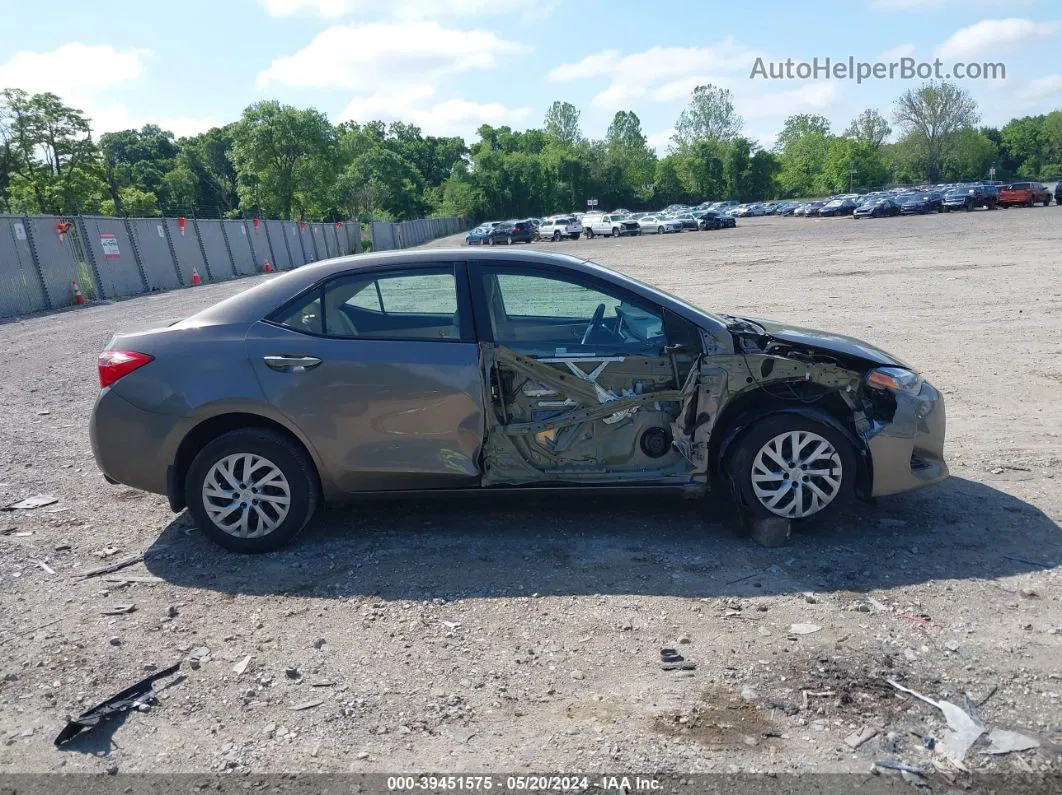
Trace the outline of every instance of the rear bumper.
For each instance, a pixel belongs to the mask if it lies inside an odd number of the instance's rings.
[[[107,480],[150,492],[167,494],[166,468],[172,461],[166,459],[164,449],[176,422],[175,417],[144,411],[116,394],[113,389],[102,390],[98,397],[91,417],[89,431],[91,446],[97,465]]]
[[[946,416],[943,398],[937,390],[926,382],[918,395],[898,394],[896,398],[896,409],[892,422],[878,423],[871,429],[867,444],[871,458],[873,477],[871,495],[876,497],[900,493],[934,484],[947,479],[949,472],[944,457]]]

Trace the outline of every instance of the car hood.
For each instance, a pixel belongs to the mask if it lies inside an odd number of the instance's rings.
[[[771,338],[792,344],[862,360],[870,366],[892,366],[912,369],[909,365],[898,358],[877,347],[858,339],[844,335],[793,325],[749,315],[730,315],[737,318],[751,321],[762,326]]]

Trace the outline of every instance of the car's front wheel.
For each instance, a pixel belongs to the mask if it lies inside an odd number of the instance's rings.
[[[744,509],[759,518],[774,516],[795,520],[809,518],[845,501],[853,492],[855,476],[855,455],[851,445],[843,434],[828,426],[794,414],[776,414],[757,422],[736,443],[736,447],[728,457],[727,469]]]
[[[216,543],[233,551],[257,553],[274,550],[291,542],[306,525],[316,510],[319,490],[315,469],[305,453],[294,441],[276,432],[263,429],[244,429],[226,433],[206,445],[196,456],[188,470],[185,485],[186,502],[198,526]]]
[[[553,235],[552,236],[552,240],[555,242],[559,242],[561,239],[561,233],[558,231],[554,231]]]

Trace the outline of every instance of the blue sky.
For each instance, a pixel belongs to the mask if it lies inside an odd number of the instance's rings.
[[[947,70],[955,62],[1004,62],[1006,80],[962,80],[980,104],[984,124],[1001,124],[1011,117],[1062,108],[1062,5],[1056,0],[851,0],[663,3],[610,0],[195,0],[157,4],[126,0],[52,0],[47,7],[19,0],[0,0],[0,86],[55,92],[91,116],[98,132],[153,122],[187,135],[236,119],[245,105],[266,98],[322,109],[333,121],[401,118],[415,122],[427,133],[472,136],[481,123],[536,126],[553,99],[569,100],[582,110],[583,134],[600,138],[616,110],[634,109],[651,143],[662,150],[693,86],[706,81],[732,89],[748,135],[769,146],[787,114],[804,112],[825,114],[838,132],[862,109],[875,106],[887,115],[896,95],[921,80],[761,80],[748,77],[757,56],[769,61],[853,58],[864,61],[942,58]]]

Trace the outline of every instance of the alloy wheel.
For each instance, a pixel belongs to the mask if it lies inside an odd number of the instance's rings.
[[[839,453],[829,441],[814,432],[798,430],[780,434],[765,442],[753,459],[751,473],[752,488],[757,500],[770,512],[786,518],[797,519],[808,517],[826,508],[840,493],[843,477],[843,467]]]
[[[287,517],[291,503],[291,488],[287,478],[278,466],[263,456],[247,453],[238,453],[223,457],[211,467],[203,481],[202,492],[203,505],[211,521],[222,531],[237,538],[258,538],[275,531]]]

